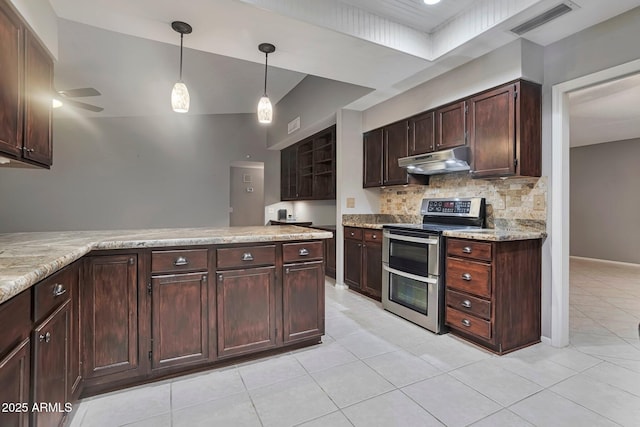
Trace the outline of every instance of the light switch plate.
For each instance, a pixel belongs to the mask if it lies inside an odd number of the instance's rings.
[[[352,197],[348,197],[346,200],[346,207],[349,208],[355,208],[355,198]]]

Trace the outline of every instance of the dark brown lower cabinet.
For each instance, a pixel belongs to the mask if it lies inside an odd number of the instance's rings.
[[[42,404],[48,405],[40,410],[33,411],[32,425],[39,427],[59,426],[65,414],[65,404],[69,401],[68,390],[70,350],[69,344],[72,330],[71,319],[71,301],[67,300],[53,313],[35,328],[32,335],[33,349],[33,405],[37,406]]]
[[[0,403],[14,406],[12,407],[7,407],[7,411],[0,411],[0,425],[11,427],[29,427],[30,401],[30,340],[27,338],[11,349],[0,361]]]
[[[192,365],[209,360],[209,301],[208,277],[207,273],[192,273],[157,276],[152,278],[152,369],[156,370],[174,366]]]
[[[227,271],[219,271],[217,273],[218,357],[223,357],[244,354],[276,347],[277,343],[276,318],[276,291],[275,266]]]
[[[333,238],[325,240],[325,250],[324,254],[325,260],[325,274],[330,277],[334,279],[336,278],[336,249],[335,230],[331,230],[333,234]]]
[[[322,261],[284,265],[283,288],[283,343],[290,343],[320,336],[324,333],[324,270]]]
[[[82,288],[82,301],[81,305],[83,332],[83,374],[85,385],[93,385],[141,375],[138,347],[139,340],[137,268],[137,254],[119,254],[115,255],[94,256],[87,259],[86,271]]]
[[[351,227],[345,227],[344,252],[344,281],[350,288],[379,301],[381,300],[382,286],[382,230]]]

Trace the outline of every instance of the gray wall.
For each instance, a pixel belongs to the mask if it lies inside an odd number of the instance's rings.
[[[369,93],[372,89],[310,75],[306,77],[274,107],[274,120],[268,129],[267,140],[267,147],[281,149],[303,139],[336,123],[336,114],[337,110]],[[287,124],[300,115],[300,129],[288,135]]]
[[[32,170],[0,169],[0,232],[27,231],[209,226],[228,226],[229,186],[229,168],[232,161],[250,160],[265,162],[265,204],[279,202],[279,152],[266,149],[266,134],[251,114],[204,116],[172,114],[160,117],[77,119],[54,120],[54,163],[51,170]]]
[[[572,148],[570,152],[571,171],[570,206],[570,255],[576,256],[640,264],[640,224],[638,220],[640,209],[640,192],[637,187],[640,182],[640,169],[637,164],[640,157],[640,139],[636,139]]]
[[[264,172],[263,168],[256,168],[230,166],[230,206],[232,210],[229,214],[229,226],[260,226],[265,224],[264,217]]]

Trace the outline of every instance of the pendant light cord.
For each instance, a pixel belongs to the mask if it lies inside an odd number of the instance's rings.
[[[265,70],[264,89],[264,95],[266,98],[267,94],[267,71],[268,57],[268,53],[265,52]]]
[[[181,39],[180,58],[180,66],[179,79],[181,83],[182,81],[182,72],[183,54],[183,38],[184,34],[182,32],[181,34]]]

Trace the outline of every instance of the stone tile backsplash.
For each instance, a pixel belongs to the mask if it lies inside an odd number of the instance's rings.
[[[381,189],[380,214],[411,215],[419,214],[420,205],[423,198],[464,197],[485,197],[487,206],[487,227],[501,229],[520,229],[540,231],[546,231],[547,205],[547,177],[534,178],[524,177],[485,180],[479,179],[473,179],[467,174],[432,175],[428,186],[389,187]]]

